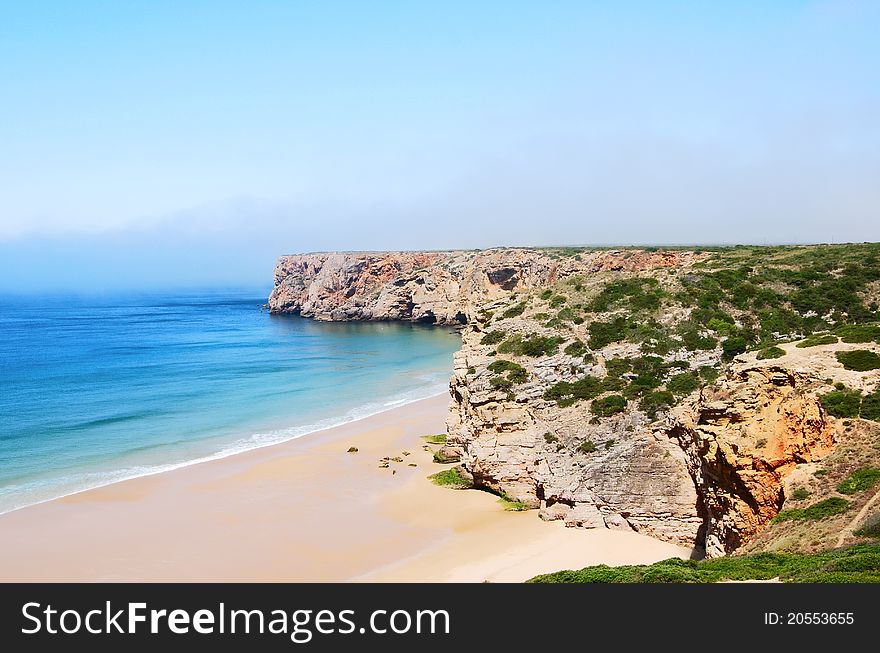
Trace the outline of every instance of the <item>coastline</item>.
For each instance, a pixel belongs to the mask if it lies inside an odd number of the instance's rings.
[[[420,436],[444,431],[448,396],[437,395],[291,440],[84,491],[0,515],[0,581],[202,581],[213,582],[276,581],[307,582],[332,581],[520,581],[540,573],[593,564],[646,563],[678,555],[687,558],[689,550],[633,533],[572,529],[539,521],[536,512],[506,513],[492,494],[436,487],[425,477],[446,467],[434,464]],[[386,470],[379,467],[381,457],[401,457]]]
[[[353,408],[339,417],[326,418],[300,426],[278,428],[241,437],[212,453],[181,461],[137,467],[128,467],[108,474],[106,480],[37,500],[27,504],[0,510],[0,517],[21,510],[132,480],[154,476],[243,454],[265,448],[284,444],[298,439],[341,427],[431,398],[447,395],[447,386],[423,387],[416,393],[412,391],[381,401],[376,401]],[[239,444],[246,440],[252,440],[248,445]]]

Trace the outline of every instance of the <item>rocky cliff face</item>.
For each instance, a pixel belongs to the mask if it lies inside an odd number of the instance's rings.
[[[694,254],[674,252],[593,252],[576,257],[566,257],[545,251],[522,249],[502,249],[464,252],[330,253],[282,256],[274,271],[275,284],[268,301],[269,310],[275,313],[294,313],[320,320],[399,320],[464,326],[486,304],[515,292],[544,287],[572,274],[614,270],[633,270],[651,266],[676,266],[684,258],[692,258]]]
[[[472,252],[334,253],[282,257],[277,265],[269,309],[325,320],[404,320],[460,326],[463,348],[455,355],[447,429],[450,443],[477,485],[507,495],[540,510],[541,517],[579,527],[633,530],[678,543],[705,548],[709,556],[732,552],[764,529],[785,502],[786,477],[797,467],[823,458],[833,449],[839,431],[818,400],[830,377],[848,385],[859,382],[855,372],[844,371],[834,356],[835,345],[804,350],[782,343],[773,360],[758,360],[755,353],[742,354],[750,329],[767,327],[770,338],[780,316],[792,321],[784,284],[770,276],[774,290],[758,288],[758,277],[731,255],[737,268],[723,261],[713,273],[711,254],[683,252],[500,249]],[[781,308],[766,309],[775,300]]]
[[[447,424],[450,444],[462,448],[464,466],[473,476],[476,484],[508,495],[540,510],[544,520],[563,520],[569,526],[633,530],[689,546],[697,545],[703,523],[698,496],[682,449],[663,432],[650,429],[650,419],[636,411],[626,411],[594,423],[582,404],[562,407],[542,397],[548,384],[576,376],[570,371],[583,360],[561,352],[535,361],[522,360],[530,378],[512,394],[492,387],[493,374],[489,368],[497,359],[490,346],[480,344],[480,331],[464,332],[462,350],[456,354],[454,374],[450,386],[453,399]]]
[[[705,545],[708,556],[733,552],[765,527],[780,510],[785,500],[784,479],[798,464],[819,461],[831,451],[835,443],[835,430],[814,391],[823,384],[820,380],[806,373],[777,365],[761,365],[736,363],[720,383],[703,391],[698,399],[679,415],[669,420],[667,434],[677,441],[686,455],[686,462],[695,485],[700,491],[706,526]]]

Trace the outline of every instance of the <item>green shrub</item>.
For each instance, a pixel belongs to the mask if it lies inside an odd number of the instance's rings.
[[[488,370],[496,374],[498,374],[513,370],[523,370],[524,368],[515,362],[501,359],[497,359],[488,365]]]
[[[677,395],[687,395],[699,388],[700,384],[698,376],[691,372],[685,372],[674,376],[666,384],[668,390]]]
[[[757,360],[773,359],[778,358],[784,356],[786,352],[779,347],[775,346],[771,346],[766,348],[759,351],[757,355]]]
[[[556,319],[562,322],[563,321],[574,322],[579,318],[571,308],[567,307],[560,310],[557,314]]]
[[[837,491],[843,494],[851,495],[859,493],[870,489],[880,481],[880,469],[868,467],[856,470],[847,478],[837,485]]]
[[[632,371],[632,362],[627,358],[606,359],[605,365],[608,376],[615,377],[619,377],[628,372]]]
[[[830,334],[822,334],[820,335],[812,335],[801,341],[796,344],[796,348],[805,348],[823,345],[836,344],[839,340],[837,336]]]
[[[537,357],[553,355],[557,352],[559,344],[564,340],[556,336],[544,336],[535,334],[529,335],[524,338],[519,334],[514,334],[508,338],[498,346],[497,352],[503,354],[509,354],[533,357]]]
[[[719,369],[715,367],[710,365],[702,366],[697,370],[700,377],[707,383],[713,383],[718,377],[720,373]]]
[[[428,477],[436,485],[448,487],[456,489],[468,489],[473,487],[472,483],[462,476],[458,468],[451,468],[434,474]]]
[[[517,317],[523,314],[527,306],[526,302],[521,302],[508,308],[501,314],[501,318],[510,318]]]
[[[659,283],[656,279],[648,278],[633,278],[613,281],[607,284],[588,306],[589,310],[595,312],[606,312],[618,305],[623,305],[632,310],[654,310],[659,308],[663,294],[659,287]]]
[[[593,350],[597,350],[609,344],[626,339],[627,331],[627,319],[622,317],[618,317],[613,320],[607,322],[599,321],[594,321],[587,327],[590,335],[589,341],[589,345]]]
[[[560,382],[553,385],[545,390],[543,397],[548,400],[556,401],[561,406],[566,406],[571,405],[579,400],[587,399],[591,399],[603,392],[603,380],[597,378],[592,376],[586,376],[575,382]]]
[[[540,293],[539,297],[544,300],[546,300],[550,299],[553,295],[554,294],[552,289],[546,289]]]
[[[675,405],[675,399],[673,394],[668,391],[656,391],[645,394],[639,402],[639,407],[651,420],[655,419],[658,413],[667,411],[671,406]]]
[[[838,390],[829,392],[819,397],[821,403],[827,412],[834,417],[843,418],[858,417],[861,399],[861,392],[857,390]]]
[[[488,366],[488,370],[498,375],[490,379],[490,384],[494,389],[501,390],[510,390],[513,385],[525,382],[528,378],[528,373],[526,369],[517,363],[507,360],[499,359],[494,361]],[[506,373],[506,377],[502,376]]]
[[[546,432],[543,437],[544,437],[545,442],[549,444],[558,442],[559,438],[554,434],[550,432]]]
[[[575,341],[566,346],[564,350],[564,353],[570,356],[575,357],[580,357],[587,353],[587,348],[582,341],[576,339]]]
[[[880,325],[874,324],[865,324],[861,325],[842,325],[834,329],[834,333],[841,337],[842,341],[846,343],[864,343],[873,341],[880,342]]]
[[[831,497],[803,509],[790,509],[779,512],[773,520],[774,522],[795,521],[807,520],[811,521],[815,521],[845,512],[850,506],[848,501],[839,497]]]
[[[495,376],[490,379],[490,385],[493,389],[503,391],[508,391],[512,388],[514,384],[511,380],[506,377],[502,376]]]
[[[873,351],[865,350],[854,350],[850,351],[845,351],[837,352],[836,356],[838,361],[842,363],[845,369],[863,372],[880,368],[880,356]]]
[[[627,403],[625,397],[618,395],[610,395],[593,401],[591,407],[591,412],[601,417],[607,417],[624,411]]]
[[[809,491],[802,487],[799,487],[794,490],[791,497],[793,500],[800,501],[807,499],[811,494]]]
[[[878,421],[880,421],[880,386],[874,392],[863,397],[860,410],[860,416],[864,419]]]
[[[706,325],[707,328],[723,336],[732,336],[736,334],[738,330],[734,323],[726,320],[727,319],[711,318]]]
[[[486,332],[481,339],[479,344],[490,345],[497,345],[505,339],[507,335],[504,331],[498,330]]]
[[[586,440],[580,444],[576,449],[582,453],[591,453],[596,452],[597,448],[595,444],[592,440]]]
[[[680,337],[685,348],[690,351],[709,350],[713,349],[718,345],[718,340],[714,337],[701,335],[700,330],[700,325],[694,322],[686,322],[679,326],[677,330]]]
[[[722,341],[722,349],[723,357],[729,360],[746,351],[748,347],[748,343],[744,337],[740,336],[731,336]]]
[[[566,303],[567,299],[565,296],[560,295],[556,295],[551,299],[549,304],[550,308],[557,308],[562,305]]]

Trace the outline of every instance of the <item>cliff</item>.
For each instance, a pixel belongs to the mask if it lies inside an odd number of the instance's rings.
[[[577,258],[561,256],[552,252],[523,249],[498,249],[493,250],[462,252],[331,253],[284,256],[279,259],[274,272],[274,287],[268,301],[272,313],[293,313],[321,320],[395,320],[454,325],[466,325],[484,305],[518,291],[544,287],[575,273],[589,273],[604,270],[634,270],[651,266],[675,266],[684,258],[692,258],[693,254],[639,252],[634,255],[617,252],[593,252]]]
[[[832,383],[870,393],[880,384],[880,372],[846,370],[835,356],[840,349],[879,349],[869,336],[847,345],[827,332],[815,347],[801,348],[793,340],[877,318],[871,304],[880,275],[876,265],[866,274],[852,262],[876,256],[876,245],[841,248],[783,248],[747,250],[687,251],[537,249],[395,253],[331,253],[281,257],[276,268],[269,309],[324,320],[403,320],[459,326],[463,337],[451,380],[448,442],[478,487],[505,494],[539,510],[542,518],[564,520],[568,526],[633,530],[721,555],[736,550],[766,531],[792,494],[789,477],[830,455],[848,432],[843,422],[828,414],[823,403]]]

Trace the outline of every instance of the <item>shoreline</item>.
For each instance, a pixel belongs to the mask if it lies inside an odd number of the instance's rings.
[[[446,395],[448,388],[444,385],[434,391],[427,387],[424,390],[430,394],[413,398],[394,399],[390,398],[377,410],[363,414],[356,414],[361,410],[378,402],[365,404],[351,409],[340,418],[326,418],[298,427],[276,428],[267,433],[301,428],[308,429],[300,433],[279,439],[260,443],[244,448],[230,448],[237,442],[244,440],[244,436],[237,439],[225,447],[214,453],[184,461],[153,465],[145,471],[99,483],[53,496],[30,503],[8,509],[0,509],[0,516],[94,490],[133,480],[154,476],[224,459],[257,450],[287,443],[307,436],[311,436],[405,407],[424,400]],[[128,468],[123,468],[119,473],[124,473]],[[262,434],[254,433],[250,437]]]
[[[689,550],[633,533],[565,529],[561,524],[540,522],[535,511],[505,513],[494,494],[434,486],[426,477],[448,467],[434,464],[422,436],[444,431],[448,397],[438,394],[302,437],[155,474],[121,481],[0,514],[0,581],[186,581],[223,582],[268,581],[309,582],[332,581],[520,581],[540,573],[601,563],[628,564],[689,555]],[[379,466],[383,457],[401,458],[384,469]]]

